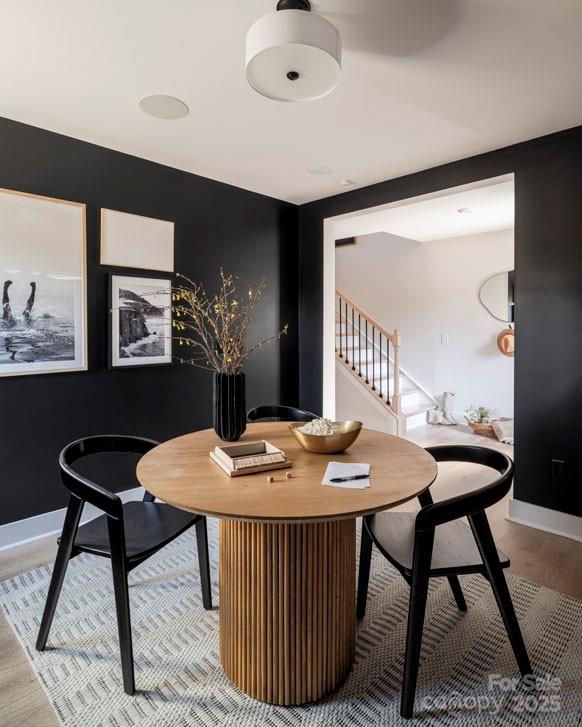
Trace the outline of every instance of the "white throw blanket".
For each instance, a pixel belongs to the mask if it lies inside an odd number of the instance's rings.
[[[503,443],[513,445],[514,443],[514,420],[510,418],[502,418],[492,423],[492,427],[497,439]]]

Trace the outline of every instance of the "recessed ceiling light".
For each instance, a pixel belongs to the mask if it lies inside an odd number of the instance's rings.
[[[356,184],[357,183],[353,180],[348,178],[343,178],[339,180],[338,181],[339,186],[346,187]]]
[[[330,167],[323,165],[311,165],[307,170],[309,174],[317,176],[329,175],[333,171]]]
[[[146,113],[156,118],[168,120],[183,118],[189,114],[189,108],[186,103],[179,99],[168,95],[157,94],[153,94],[142,97],[139,102],[139,107]]]
[[[465,207],[457,210],[458,213],[463,215],[472,214],[473,212],[474,211],[470,208]]]

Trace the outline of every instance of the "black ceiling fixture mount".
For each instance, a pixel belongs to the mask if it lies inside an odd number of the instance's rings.
[[[311,5],[309,0],[279,0],[276,7],[277,11],[293,9],[309,11],[311,10]]]

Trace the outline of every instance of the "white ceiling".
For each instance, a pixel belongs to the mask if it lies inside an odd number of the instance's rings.
[[[362,186],[582,123],[582,2],[578,0],[316,0],[313,7],[337,25],[344,39],[343,76],[339,87],[327,98],[302,104],[285,104],[264,99],[249,88],[244,78],[244,36],[252,21],[275,8],[275,0],[59,0],[3,0],[0,27],[0,115],[59,132],[300,204],[345,190],[337,181],[347,177]],[[184,119],[164,121],[145,116],[136,105],[143,95],[162,92],[185,100],[192,112]],[[330,176],[310,176],[305,170],[314,164],[332,167]]]
[[[390,205],[385,208],[359,212],[353,216],[344,216],[334,222],[334,236],[338,239],[382,232],[419,242],[426,242],[513,228],[515,211],[514,198],[514,182],[503,177],[474,187],[453,188],[436,196],[409,200],[397,205]],[[459,214],[459,209],[470,209],[470,213]]]

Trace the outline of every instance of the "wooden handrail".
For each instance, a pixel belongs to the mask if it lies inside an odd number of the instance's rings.
[[[340,297],[342,300],[347,302],[350,306],[352,308],[370,323],[387,338],[388,338],[396,350],[400,344],[400,338],[397,330],[391,332],[384,327],[367,313],[360,308],[354,301],[336,288],[336,297]]]
[[[340,330],[342,316],[341,305],[344,303],[352,309],[352,339],[354,331],[354,312],[366,322],[366,337],[369,323],[372,327],[372,343],[374,347],[374,330],[377,330],[380,335],[379,361],[381,370],[382,353],[381,348],[381,341],[382,335],[392,344],[393,354],[393,392],[390,398],[389,393],[389,376],[387,376],[387,382],[386,401],[391,409],[400,417],[401,413],[400,378],[400,336],[398,330],[390,331],[380,324],[340,290],[336,289],[336,298],[340,298]],[[351,362],[350,372],[357,373],[358,379],[367,386],[371,386],[371,391],[376,391],[375,384],[376,379],[374,363],[374,358],[372,358],[372,381],[368,382],[368,361],[366,357],[365,376],[363,379],[363,370],[360,372],[361,362],[356,370],[356,361]],[[346,345],[345,358],[342,354],[341,345],[341,329],[340,333],[340,343],[339,358],[344,359],[344,363],[349,367],[348,360],[349,345],[348,340],[348,322],[346,313]],[[387,370],[389,365],[388,350],[386,350]],[[356,355],[352,344],[352,356]],[[382,398],[382,386],[378,395]],[[361,341],[361,328],[358,336]],[[380,384],[383,378],[380,373]],[[400,431],[398,424],[398,432]]]

